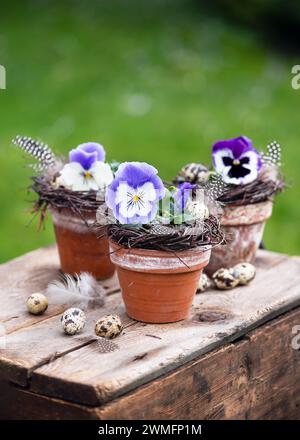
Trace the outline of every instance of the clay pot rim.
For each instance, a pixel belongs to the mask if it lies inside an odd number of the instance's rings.
[[[221,219],[221,226],[237,226],[250,225],[265,222],[270,218],[272,214],[273,204],[273,199],[253,204],[237,205],[225,205],[223,213]]]
[[[174,254],[170,252],[144,249],[138,249],[134,248],[128,249],[117,245],[111,238],[109,241],[111,253],[110,254],[111,260],[116,266],[126,270],[135,272],[154,273],[169,274],[176,273],[191,272],[204,268],[209,262],[211,249],[205,249],[194,248],[190,250],[181,252]]]
[[[87,219],[91,218],[95,218],[95,216],[97,212],[97,210],[82,210],[81,215],[72,210],[71,208],[67,207],[57,208],[59,207],[54,206],[49,203],[48,208],[49,212],[52,214],[56,214],[67,217],[67,216],[75,218],[78,218],[82,220],[83,218]]]
[[[73,211],[69,208],[63,208],[59,209],[55,207],[49,206],[48,210],[51,215],[53,224],[58,227],[60,226],[66,228],[66,229],[83,228],[89,231],[93,231],[97,230],[100,236],[103,232],[107,237],[106,230],[106,225],[97,225],[97,221],[96,212],[87,211],[81,215]]]
[[[213,246],[209,245],[205,245],[192,248],[188,250],[178,251],[168,251],[158,250],[139,248],[127,248],[120,245],[110,238],[109,239],[109,243],[114,249],[113,253],[120,251],[123,251],[127,253],[130,253],[141,256],[145,256],[161,258],[177,258],[177,256],[182,257],[189,256],[197,253],[202,254],[211,251]]]
[[[262,201],[255,203],[251,203],[239,204],[239,205],[227,203],[224,205],[224,209],[228,208],[232,209],[242,207],[253,207],[262,205],[266,205],[271,204],[273,205],[274,201],[273,197],[272,199],[270,199]]]

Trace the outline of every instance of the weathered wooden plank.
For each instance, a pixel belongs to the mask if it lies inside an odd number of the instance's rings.
[[[124,396],[96,409],[97,416],[102,419],[237,419],[300,419],[300,350],[294,350],[291,345],[292,327],[300,324],[300,308],[296,309],[252,331],[240,341],[225,346],[199,358],[179,368],[175,371],[151,382]]]
[[[255,266],[258,268],[262,267],[264,270],[269,269],[273,267],[287,259],[292,258],[296,258],[287,256],[289,255],[259,249],[256,255]]]
[[[64,336],[60,331],[58,314],[66,307],[55,308],[50,306],[46,314],[41,317],[33,317],[25,312],[24,301],[30,293],[43,289],[49,281],[56,277],[58,273],[58,262],[55,248],[38,250],[4,265],[0,266],[1,281],[0,286],[5,294],[1,296],[1,309],[4,323],[7,331],[6,342],[6,349],[1,351],[0,358],[0,373],[11,380],[24,386],[28,384],[28,379],[33,371],[39,366],[51,363],[54,359],[90,343],[92,338],[86,334],[92,333],[92,328],[96,319],[103,313],[117,311],[123,315],[128,326],[133,322],[126,318],[118,295],[113,295],[104,309],[89,316],[89,327],[84,334],[71,338]],[[144,347],[151,349],[150,339],[158,341],[157,336],[153,338],[153,332],[144,335],[147,339],[144,344],[135,344],[141,332],[142,324],[137,324],[137,334],[131,333],[131,340],[135,349],[132,353],[133,358],[137,357],[136,361],[142,360],[141,346],[145,353]],[[264,270],[268,269],[287,260],[286,256],[262,252],[258,259],[258,264]],[[115,278],[105,283],[108,292],[116,292]],[[88,384],[88,401],[95,401],[94,387]],[[96,362],[99,355],[93,343],[87,353],[94,353]],[[123,347],[120,351],[120,363],[123,363]],[[194,311],[195,315],[200,297],[197,297]],[[166,368],[173,368],[172,361]],[[82,384],[78,384],[78,390],[82,389]],[[126,337],[126,331],[119,341]],[[172,333],[168,343],[172,343]],[[183,323],[178,323],[179,329]],[[161,346],[157,350],[161,352]],[[124,346],[126,351],[126,340]]]
[[[120,349],[112,353],[100,355],[93,344],[79,349],[33,371],[31,383],[31,389],[35,392],[92,405],[97,405],[102,402],[106,402],[135,388],[215,348],[244,334],[251,329],[295,306],[300,304],[300,262],[296,259],[282,259],[274,266],[270,255],[261,253],[257,278],[248,286],[225,292],[212,291],[196,296],[190,318],[182,322],[165,325],[148,325],[139,323],[128,328],[117,341]],[[264,254],[267,258],[264,266]]]
[[[49,318],[62,312],[66,308],[63,306],[50,304],[46,313],[40,316],[34,316],[26,313],[25,302],[26,298],[32,293],[38,291],[43,291],[49,282],[60,276],[57,250],[55,246],[50,246],[33,251],[0,266],[0,324],[4,326],[6,334],[31,325]],[[117,293],[119,288],[116,276],[101,282],[108,294]],[[263,260],[265,266],[275,264],[287,258],[285,255],[268,253],[268,256],[264,255]]]
[[[91,408],[86,407],[68,402],[63,401],[32,393],[26,389],[20,388],[13,385],[6,381],[0,381],[0,387],[1,391],[0,396],[0,420],[87,420],[96,419],[95,411]]]
[[[28,327],[22,328],[7,335],[5,339],[5,348],[0,349],[0,376],[4,377],[9,380],[22,386],[26,386],[33,370],[39,366],[50,363],[55,359],[64,355],[64,354],[90,344],[95,340],[94,327],[97,320],[105,314],[112,313],[118,313],[122,318],[125,328],[135,323],[125,314],[123,306],[121,306],[119,296],[113,295],[108,297],[105,306],[95,310],[90,310],[86,312],[87,318],[87,323],[82,333],[72,336],[65,335],[62,330],[60,322],[60,315],[52,317],[46,320],[37,323]]]
[[[100,407],[88,407],[33,393],[31,391],[0,382],[0,419],[52,419],[56,420],[93,419],[107,420],[112,419],[233,419],[300,419],[300,350],[293,350],[291,346],[291,329],[300,322],[300,307],[279,317],[249,333],[242,339],[219,348],[178,368],[174,371]],[[276,350],[270,348],[276,342]]]
[[[0,324],[4,326],[6,334],[23,327],[25,327],[48,318],[60,312],[60,308],[56,306],[50,306],[45,314],[37,317],[26,313],[26,308],[25,303],[26,299],[31,293],[44,290],[51,280],[56,279],[59,275],[59,265],[57,252],[55,246],[39,249],[9,262],[4,264],[0,265]]]
[[[31,293],[44,290],[49,282],[60,277],[58,254],[55,245],[50,247],[36,250],[0,266],[0,310],[1,342],[5,339],[6,347],[0,351],[0,374],[24,386],[26,385],[31,369],[69,351],[85,345],[92,338],[83,336],[72,338],[62,339],[61,334],[57,345],[55,331],[59,334],[59,316],[67,308],[69,304],[53,304],[50,297],[48,310],[42,315],[38,316],[31,315],[27,312],[25,304],[26,299]],[[108,295],[118,290],[117,278],[114,275],[111,279],[101,282]],[[119,299],[114,300],[108,299],[109,311],[119,305]],[[91,316],[90,323],[94,322]],[[49,340],[50,333],[53,339]],[[37,326],[41,322],[41,327]]]
[[[51,300],[47,310],[43,315],[35,316],[26,313],[25,301],[31,293],[44,290],[50,281],[56,279],[60,276],[58,255],[56,246],[50,246],[50,247],[39,249],[24,255],[7,263],[0,265],[0,323],[5,329],[5,333],[8,334],[18,329],[27,327],[61,313],[66,307],[62,304],[51,304]],[[118,289],[118,284],[115,276],[101,283],[106,290],[107,294],[115,293]]]
[[[28,295],[35,291],[42,291],[48,283],[59,275],[58,266],[58,258],[56,248],[52,247],[36,250],[0,266],[0,288],[1,292],[0,301],[0,324],[5,327],[7,349],[0,351],[0,373],[16,383],[26,386],[31,370],[67,352],[83,346],[91,339],[81,335],[74,338],[62,337],[59,332],[59,315],[68,306],[50,304],[45,314],[41,316],[33,316],[26,312],[25,301]],[[262,262],[264,268],[270,267],[283,261],[288,257],[277,254],[263,253]],[[116,292],[118,287],[116,277],[102,283],[108,293]],[[122,300],[118,298],[112,302],[108,301],[107,308],[98,313],[113,312]],[[126,316],[125,322],[131,322]],[[88,321],[93,323],[93,316]],[[125,316],[123,309],[119,312]]]

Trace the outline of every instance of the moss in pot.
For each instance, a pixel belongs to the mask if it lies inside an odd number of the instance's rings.
[[[250,139],[242,136],[234,139],[216,142],[212,149],[212,158],[214,169],[208,177],[205,187],[214,189],[215,196],[222,205],[221,225],[226,239],[226,244],[213,250],[209,264],[205,270],[211,275],[221,267],[232,267],[237,263],[245,261],[254,263],[256,252],[262,240],[264,228],[267,220],[271,216],[274,196],[283,189],[284,184],[279,172],[281,153],[280,145],[274,141],[268,146],[266,154],[260,153],[254,148]]]
[[[131,162],[120,165],[113,182],[106,191],[106,202],[116,220],[107,229],[110,241],[111,258],[116,267],[127,314],[135,320],[151,323],[165,323],[174,322],[187,318],[197,287],[202,270],[208,264],[212,247],[222,241],[218,219],[210,214],[203,201],[197,200],[197,204],[191,201],[192,185],[184,185],[181,189],[165,188],[154,167],[145,163]]]
[[[34,206],[34,211],[40,214],[41,223],[49,210],[53,221],[62,272],[73,275],[83,272],[89,272],[98,279],[105,279],[111,277],[114,272],[114,266],[109,257],[109,246],[107,237],[98,238],[99,231],[95,228],[97,211],[104,203],[105,188],[113,181],[113,171],[111,166],[105,162],[105,151],[101,144],[91,142],[82,144],[69,152],[69,159],[67,163],[56,157],[50,148],[46,145],[26,137],[17,136],[13,142],[26,152],[39,161],[34,167],[37,173],[32,179],[33,183],[31,189],[39,196]]]

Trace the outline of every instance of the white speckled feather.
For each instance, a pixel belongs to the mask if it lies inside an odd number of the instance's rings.
[[[46,289],[46,293],[51,303],[69,304],[76,305],[84,310],[91,308],[100,307],[104,305],[105,299],[105,290],[96,280],[92,275],[86,272],[73,276],[64,273],[62,280],[55,280],[50,283]]]

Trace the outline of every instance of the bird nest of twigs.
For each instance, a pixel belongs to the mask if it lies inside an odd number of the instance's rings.
[[[224,242],[224,236],[220,228],[220,223],[217,217],[211,215],[210,217],[201,222],[193,224],[171,225],[166,226],[157,224],[152,224],[135,226],[131,225],[114,224],[107,226],[107,233],[110,239],[120,246],[129,249],[134,248],[172,252],[184,251],[195,248],[202,247],[212,247]]]
[[[226,205],[243,206],[243,205],[260,203],[265,201],[270,200],[277,194],[283,191],[285,184],[282,179],[271,180],[262,180],[258,179],[248,184],[237,186],[233,186],[226,190],[220,197],[216,200]]]
[[[104,203],[104,199],[99,192],[90,190],[91,191],[72,191],[62,187],[55,188],[49,181],[48,179],[42,176],[36,176],[31,178],[33,182],[30,188],[33,191],[38,194],[38,198],[34,203],[33,211],[36,213],[41,213],[40,222],[44,221],[45,214],[48,207],[49,206],[53,207],[59,210],[64,209],[70,210],[75,214],[83,218],[87,214],[96,213],[97,209]]]

